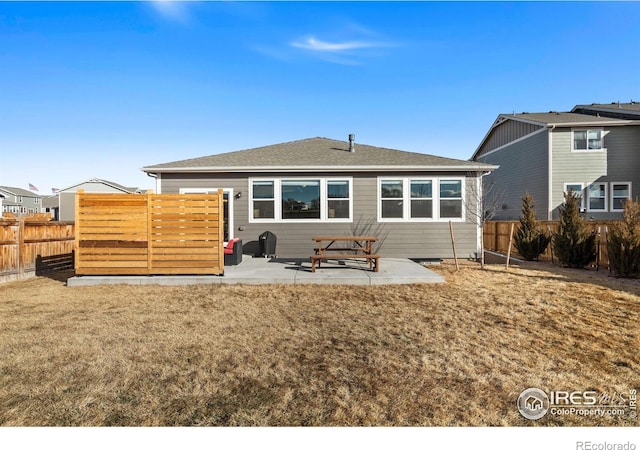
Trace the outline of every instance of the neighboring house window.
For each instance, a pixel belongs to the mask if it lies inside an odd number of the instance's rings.
[[[463,202],[464,178],[446,179],[394,178],[379,179],[379,220],[384,222],[450,220],[463,220]]]
[[[588,211],[606,211],[607,199],[607,183],[595,183],[590,185],[587,190],[588,194]]]
[[[297,178],[293,179],[250,179],[252,207],[250,211],[250,221],[255,222],[286,221],[352,221],[352,180],[336,178]]]
[[[591,129],[587,130],[573,130],[573,150],[579,151],[594,150],[599,150],[603,149],[602,134],[602,130],[598,129]]]
[[[253,217],[257,219],[275,219],[275,202],[274,181],[253,181],[252,186],[253,210]]]
[[[433,180],[411,180],[411,203],[410,218],[433,218]]]
[[[579,203],[582,209],[585,207],[584,202],[584,195],[583,190],[584,188],[582,183],[565,183],[564,186],[564,193],[573,192],[575,196],[579,198]]]
[[[440,218],[462,218],[462,180],[440,180]]]
[[[624,211],[624,203],[626,200],[631,198],[631,183],[627,182],[623,182],[619,183],[615,182],[611,182],[611,211]]]

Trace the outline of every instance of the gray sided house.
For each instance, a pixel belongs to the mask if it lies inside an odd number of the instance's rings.
[[[458,256],[473,257],[479,254],[480,232],[477,213],[483,176],[496,168],[491,165],[359,144],[318,137],[291,142],[144,167],[143,171],[157,178],[156,193],[192,193],[224,190],[226,203],[225,214],[225,239],[242,238],[245,254],[258,253],[258,236],[268,230],[277,236],[276,254],[281,257],[308,258],[313,252],[314,244],[311,239],[313,235],[333,235],[346,236],[361,233],[362,225],[368,224],[385,238],[377,252],[385,257],[428,258],[452,258],[449,221],[453,221]]]
[[[470,160],[475,162],[498,165],[499,168],[486,177],[486,186],[493,185],[492,192],[503,195],[496,219],[517,219],[520,214],[522,196],[527,192],[534,197],[537,218],[553,220],[559,217],[559,206],[564,202],[564,193],[570,190],[581,196],[582,209],[586,218],[601,220],[621,218],[624,200],[640,196],[640,103],[578,105],[570,112],[500,114]]]
[[[0,196],[4,197],[0,203],[1,207],[0,213],[8,212],[20,217],[40,213],[42,205],[41,200],[41,196],[28,190],[14,187],[4,186],[0,186]]]
[[[136,187],[126,187],[113,182],[101,179],[94,178],[84,182],[59,190],[58,194],[59,202],[59,221],[75,221],[75,198],[77,190],[83,190],[87,193],[121,193],[134,194],[142,192]]]

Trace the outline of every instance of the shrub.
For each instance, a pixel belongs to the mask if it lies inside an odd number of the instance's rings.
[[[541,230],[540,225],[536,218],[533,199],[531,195],[527,193],[522,199],[522,205],[521,216],[519,220],[520,224],[514,236],[514,245],[518,252],[525,260],[530,261],[538,258],[540,254],[544,253],[551,240],[551,236],[549,236]]]
[[[553,236],[553,249],[556,256],[560,263],[565,266],[575,268],[582,268],[596,259],[596,254],[595,233],[589,230],[584,219],[580,216],[579,209],[579,199],[571,190],[564,195],[565,202],[560,208],[560,226],[559,231]]]
[[[640,273],[640,205],[637,199],[634,201],[627,200],[624,205],[623,221],[612,225],[607,244],[610,270],[617,275],[623,277],[637,277]]]

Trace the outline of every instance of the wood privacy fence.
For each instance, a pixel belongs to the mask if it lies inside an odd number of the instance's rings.
[[[488,250],[506,254],[508,250],[511,224],[514,224],[514,236],[519,226],[519,221],[491,221],[485,223],[483,228],[484,248]],[[604,268],[608,268],[607,237],[608,232],[616,221],[587,221],[587,225],[596,233],[596,243],[598,254],[598,265]],[[560,221],[539,221],[543,230],[550,234],[556,233],[559,229]],[[540,255],[540,260],[553,260],[553,249],[551,243],[542,255]],[[517,250],[512,242],[511,251],[512,255],[518,256]]]
[[[15,280],[53,271],[73,268],[74,230],[74,224],[67,222],[53,222],[27,218],[11,219],[0,219],[0,282]]]
[[[120,194],[95,194],[85,193],[80,190],[76,195],[76,254],[75,267],[77,275],[108,275],[195,274],[222,274],[224,270],[223,243],[223,198],[222,189],[215,194],[157,194],[149,193],[140,195]]]

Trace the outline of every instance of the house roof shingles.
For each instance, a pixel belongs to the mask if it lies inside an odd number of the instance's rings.
[[[94,178],[90,179],[59,190],[61,192],[71,190],[80,186],[84,184],[91,183],[98,183],[107,185],[115,188],[120,190],[124,192],[135,193],[139,192],[141,190],[137,187],[127,187],[117,183],[110,181],[102,179]]]
[[[25,197],[40,197],[40,195],[31,191],[25,189],[14,187],[4,186],[0,186],[0,190],[7,192],[13,195],[17,195]]]
[[[225,170],[246,171],[269,168],[278,169],[330,169],[349,168],[353,170],[369,168],[404,168],[408,167],[450,170],[456,169],[465,170],[491,170],[494,166],[461,160],[425,154],[410,152],[354,143],[354,152],[349,152],[349,142],[318,137],[249,149],[143,167],[144,172],[174,172],[194,170]]]
[[[582,114],[570,112],[552,112],[538,113],[503,114],[501,117],[519,119],[536,122],[547,125],[561,124],[586,123],[599,123],[603,124],[620,122],[620,120],[606,117],[599,117],[594,115]]]
[[[576,105],[575,109],[576,108],[595,108],[615,110],[636,111],[640,111],[640,102],[636,101],[631,101],[633,102],[625,103],[616,102],[610,103],[594,103],[586,105]]]

